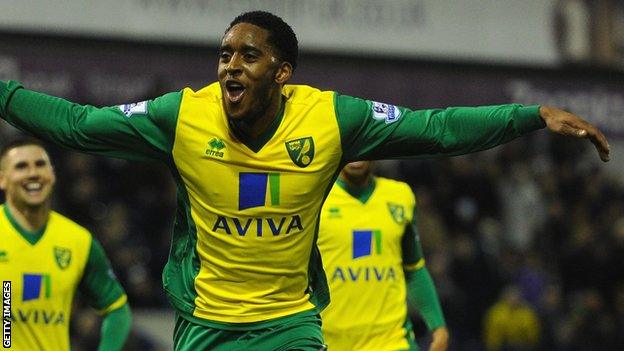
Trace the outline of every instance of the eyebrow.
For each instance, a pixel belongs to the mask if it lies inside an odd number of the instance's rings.
[[[247,44],[243,44],[241,49],[242,51],[247,52],[251,51],[264,52],[261,48],[251,45]],[[225,44],[227,45],[223,45],[220,47],[220,51],[233,51],[233,49],[231,45],[229,44]]]
[[[48,164],[47,160],[46,160],[42,158],[34,161],[34,163],[36,166],[40,166]],[[27,166],[28,162],[26,161],[20,161],[16,163],[15,163],[14,167],[17,168]]]

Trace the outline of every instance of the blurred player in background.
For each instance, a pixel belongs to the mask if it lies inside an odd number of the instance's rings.
[[[169,259],[163,273],[164,288],[177,313],[174,341],[176,350],[318,350],[323,344],[319,314],[329,302],[329,293],[316,242],[318,220],[323,201],[343,165],[352,161],[381,158],[451,156],[487,149],[546,126],[554,132],[592,140],[604,161],[608,160],[609,146],[600,131],[577,116],[555,108],[513,105],[416,111],[301,85],[286,85],[297,66],[298,41],[290,26],[280,18],[267,12],[255,11],[240,15],[231,22],[222,39],[217,70],[218,81],[196,92],[189,88],[148,101],[103,108],[79,105],[54,97],[25,89],[16,81],[0,82],[0,116],[18,128],[72,149],[133,160],[156,160],[168,166],[178,184],[178,204]]]
[[[329,284],[332,301],[321,315],[323,321],[322,330],[329,350],[342,351],[375,351],[418,350],[408,315],[407,301],[411,302],[419,311],[433,337],[429,351],[445,351],[448,345],[448,333],[435,287],[426,267],[414,218],[415,198],[409,186],[405,183],[373,176],[373,163],[369,161],[358,161],[345,165],[325,202],[321,214],[318,242]]]
[[[124,290],[116,279],[102,248],[89,231],[63,216],[51,210],[51,197],[56,178],[49,156],[41,144],[35,139],[23,138],[7,144],[0,152],[0,188],[5,192],[6,202],[0,208],[0,280],[11,282],[12,350],[28,351],[41,350],[70,350],[69,326],[72,303],[75,293],[79,291],[88,304],[103,314],[99,351],[121,350],[130,331],[131,315]]]
[[[484,318],[484,335],[485,347],[487,351],[511,350],[536,350],[540,349],[540,319],[535,309],[524,299],[518,286],[512,285],[507,287],[503,290],[499,299],[494,305],[489,308]]]

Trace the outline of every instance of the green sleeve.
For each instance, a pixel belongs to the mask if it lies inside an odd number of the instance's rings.
[[[156,159],[161,160],[169,160],[174,138],[175,129],[182,92],[170,93],[155,99],[140,103],[100,108],[88,105],[80,105],[55,97],[25,89],[14,80],[7,83],[0,81],[0,116],[19,129],[45,140],[73,149],[107,156],[138,160]]]
[[[401,243],[402,247],[402,260],[404,266],[409,266],[417,264],[422,259],[424,259],[423,251],[420,242],[418,231],[416,224],[415,217],[416,219],[416,212],[414,214],[413,220],[405,226],[404,234],[403,234]]]
[[[348,162],[356,160],[389,158],[451,156],[469,153],[487,149],[508,142],[521,135],[546,126],[539,115],[539,106],[525,107],[517,104],[476,107],[461,107],[412,111],[406,108],[393,106],[343,95],[335,93],[335,108],[340,130],[344,161]]]
[[[407,288],[408,302],[413,304],[421,314],[429,330],[432,331],[439,327],[446,326],[445,320],[434,283],[426,267],[414,271],[406,271],[405,273]]]
[[[122,350],[131,328],[131,313],[128,304],[125,304],[124,306],[109,313],[103,318],[101,329],[101,338],[98,351],[115,351]]]
[[[126,296],[124,291],[114,274],[109,261],[106,256],[103,249],[94,237],[91,244],[88,260],[81,280],[79,286],[79,290],[82,296],[90,306],[103,313],[109,313],[125,304]]]
[[[433,281],[427,269],[424,265],[424,257],[422,248],[420,242],[416,222],[416,210],[415,208],[412,222],[406,225],[402,240],[402,246],[403,264],[406,268],[404,272],[406,280],[408,301],[419,310],[430,332],[439,327],[445,326],[445,322],[442,310]]]

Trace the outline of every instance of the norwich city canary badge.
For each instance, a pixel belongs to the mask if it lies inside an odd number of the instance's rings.
[[[54,254],[56,261],[57,265],[62,269],[66,269],[70,264],[71,260],[71,250],[66,248],[58,247],[54,246]]]
[[[387,203],[389,211],[391,215],[395,222],[399,224],[403,224],[405,220],[405,210],[403,206],[398,204],[392,203]]]
[[[286,148],[291,159],[298,167],[304,168],[308,166],[313,160],[314,154],[315,149],[314,144],[312,137],[306,137],[298,139],[289,141],[285,143]]]

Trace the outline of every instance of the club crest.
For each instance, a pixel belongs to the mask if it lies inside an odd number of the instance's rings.
[[[67,248],[58,247],[54,247],[54,254],[56,261],[57,265],[62,269],[65,269],[70,265],[71,261],[71,250]]]
[[[395,222],[399,224],[403,224],[405,220],[405,211],[403,206],[398,204],[391,203],[387,203],[389,211],[391,215]]]
[[[308,166],[313,160],[314,154],[315,149],[314,144],[312,137],[306,137],[298,139],[289,141],[285,143],[286,148],[291,159],[298,167],[304,168]]]

